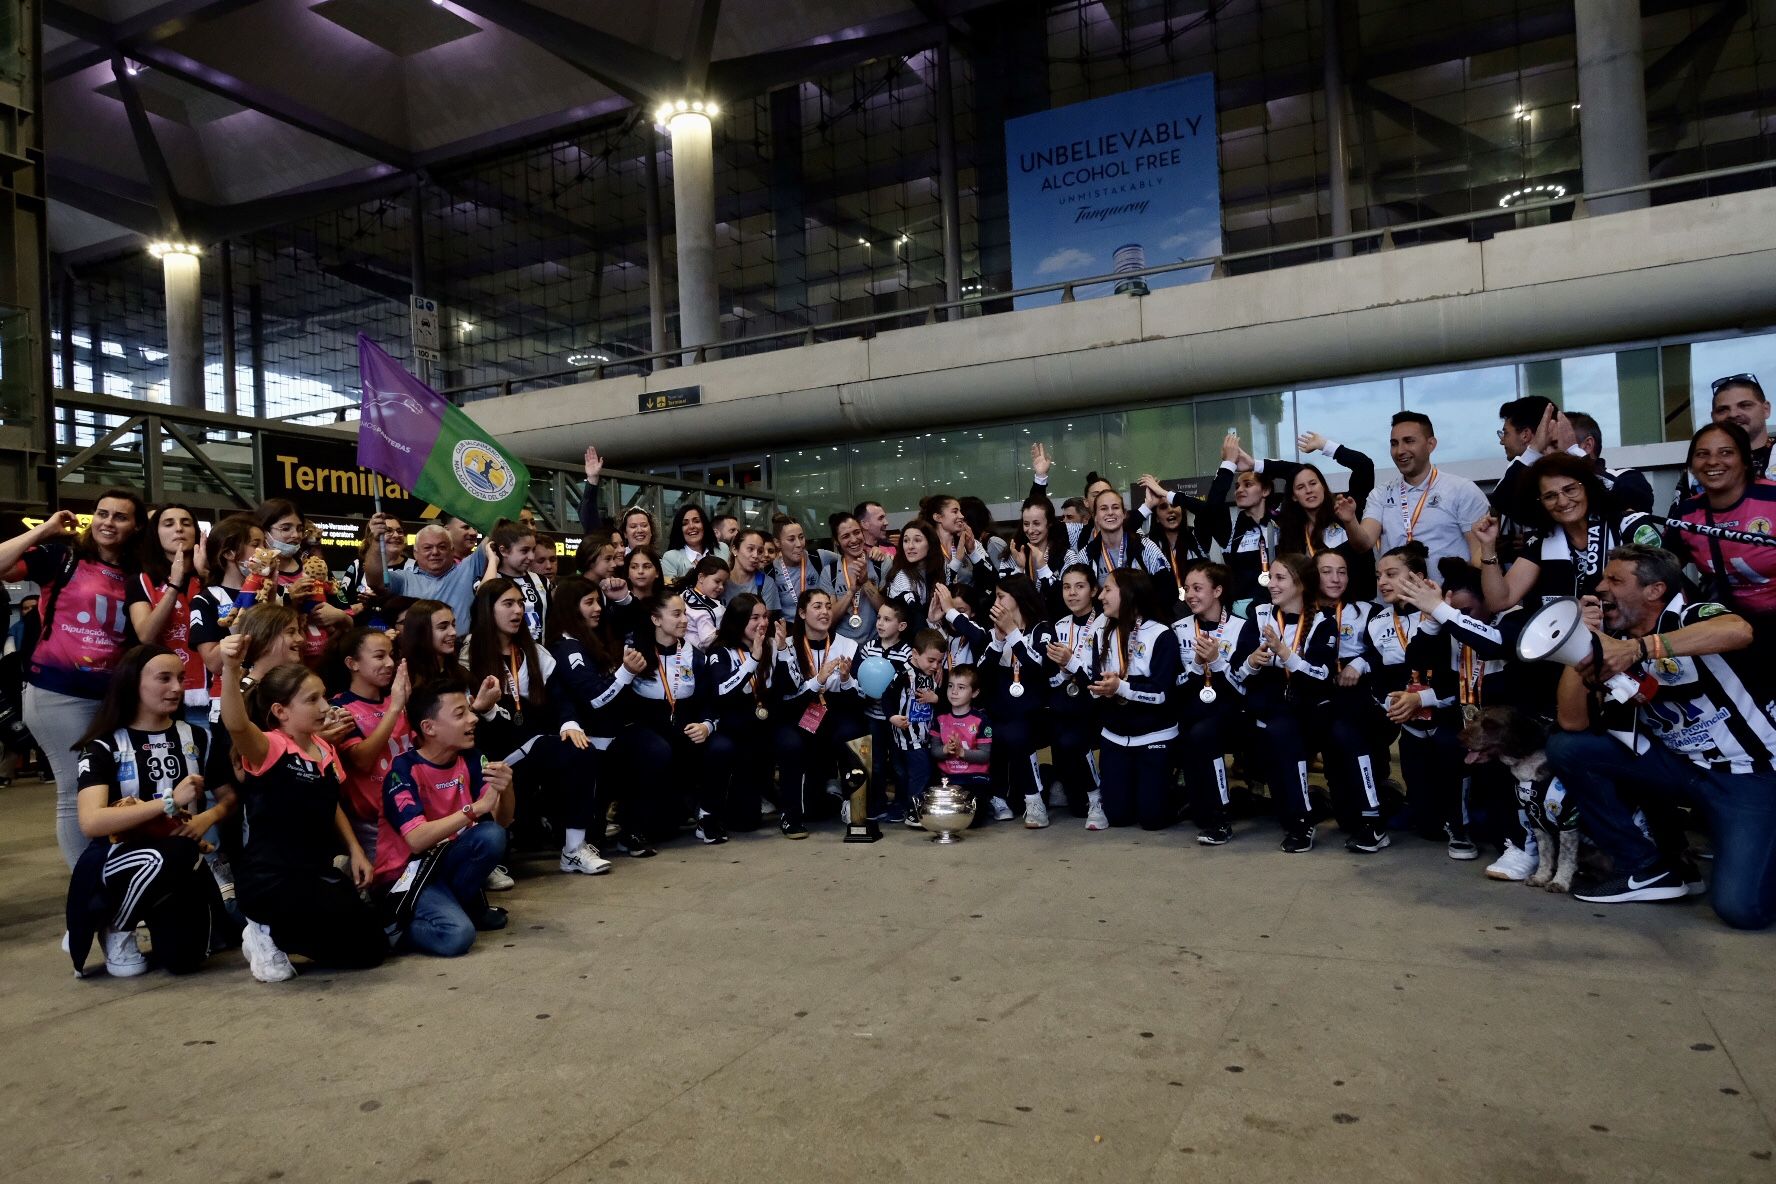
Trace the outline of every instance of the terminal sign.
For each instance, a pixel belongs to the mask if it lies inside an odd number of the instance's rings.
[[[638,396],[639,411],[643,413],[695,406],[700,404],[700,387],[695,385],[661,391],[645,392]]]

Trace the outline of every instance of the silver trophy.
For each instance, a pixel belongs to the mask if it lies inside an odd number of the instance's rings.
[[[935,836],[934,841],[941,845],[955,844],[961,841],[960,832],[969,828],[976,808],[972,795],[962,788],[951,785],[945,776],[938,786],[928,790],[922,802],[920,824]]]

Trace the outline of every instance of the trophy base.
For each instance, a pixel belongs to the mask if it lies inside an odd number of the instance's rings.
[[[960,843],[962,840],[959,832],[949,831],[944,831],[933,837],[932,842],[941,845],[954,845]]]
[[[850,786],[848,821],[843,841],[847,843],[874,843],[882,838],[878,822],[868,817],[868,771],[871,766],[871,739],[867,736],[848,741],[846,746],[856,758],[857,764],[846,774],[845,779]]]

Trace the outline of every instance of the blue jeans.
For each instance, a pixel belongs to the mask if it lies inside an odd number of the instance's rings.
[[[467,953],[474,944],[477,930],[473,919],[487,910],[482,890],[487,875],[506,852],[507,838],[505,828],[490,820],[484,820],[458,834],[450,843],[439,867],[416,901],[413,916],[406,933],[406,945],[416,952],[452,958]]]
[[[1578,804],[1581,829],[1614,859],[1618,874],[1636,875],[1663,863],[1658,847],[1633,820],[1634,806],[1621,795],[1625,789],[1654,807],[1676,800],[1700,807],[1708,821],[1716,856],[1709,895],[1717,915],[1731,928],[1764,929],[1776,921],[1776,775],[1722,773],[1699,766],[1655,743],[1647,753],[1637,754],[1611,736],[1588,733],[1564,733],[1551,736],[1547,750],[1550,763]]]

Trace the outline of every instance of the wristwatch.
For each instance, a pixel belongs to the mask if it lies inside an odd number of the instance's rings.
[[[477,820],[473,811],[473,804],[467,804],[462,807],[460,812],[469,826],[473,826]]]
[[[179,812],[179,807],[170,793],[162,799],[162,806],[164,814],[169,817],[175,817]]]

